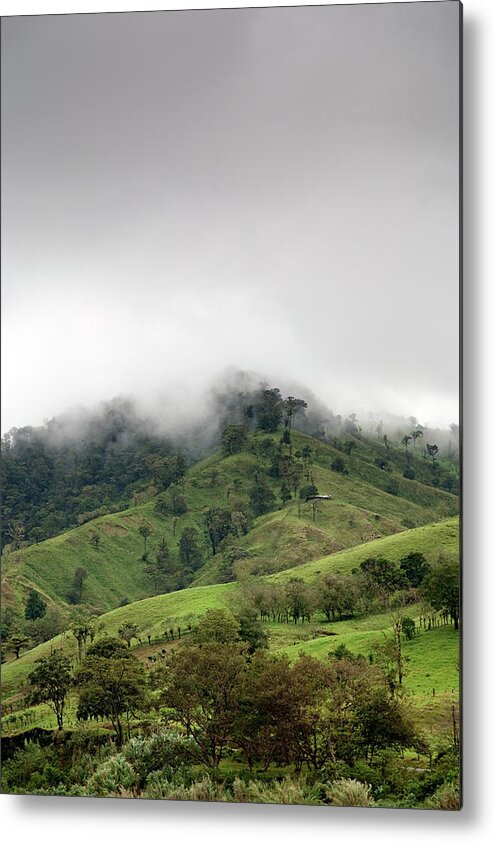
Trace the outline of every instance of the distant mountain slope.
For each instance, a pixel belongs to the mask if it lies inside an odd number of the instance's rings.
[[[255,433],[249,437],[244,451],[225,457],[220,451],[190,468],[171,491],[184,500],[187,512],[174,516],[170,508],[170,491],[124,511],[98,518],[55,537],[5,555],[2,562],[7,591],[19,605],[32,587],[49,601],[66,603],[78,568],[85,570],[81,601],[91,609],[100,612],[153,595],[159,586],[148,568],[154,564],[159,543],[165,541],[176,570],[169,589],[180,587],[181,565],[178,544],[185,528],[195,528],[202,562],[185,580],[185,584],[206,585],[231,579],[235,558],[255,573],[269,573],[293,566],[419,525],[443,519],[458,512],[458,498],[444,491],[400,478],[398,493],[388,493],[382,487],[389,479],[381,470],[353,456],[346,475],[330,469],[330,465],[338,451],[322,442],[301,433],[292,432],[290,449],[292,453],[312,452],[305,460],[300,485],[314,483],[320,492],[330,494],[333,499],[319,503],[299,502],[294,496],[283,505],[280,496],[280,479],[272,475],[272,462],[280,436]],[[214,553],[205,528],[205,514],[209,508],[230,512],[238,510],[247,514],[251,522],[249,531],[230,536],[223,552]],[[272,510],[256,518],[249,511],[249,493],[260,474],[274,495]],[[161,513],[155,509],[168,499],[168,509]],[[145,539],[142,534],[143,527],[150,533]],[[145,546],[148,558],[143,560]]]
[[[251,374],[237,372],[236,376],[222,381],[197,400],[196,412],[185,412],[183,395],[166,395],[149,416],[129,397],[117,397],[90,411],[81,409],[66,412],[37,427],[13,428],[1,438],[1,511],[2,523],[1,544],[18,548],[25,541],[38,542],[99,516],[124,509],[139,495],[152,487],[157,491],[165,488],[181,476],[185,466],[218,448],[225,426],[242,426],[250,435],[255,431],[271,432],[275,438],[289,436],[292,428],[326,441],[350,475],[415,502],[413,490],[402,478],[415,479],[421,484],[455,493],[459,491],[458,427],[451,424],[450,431],[430,429],[420,426],[415,418],[362,421],[364,430],[354,415],[344,418],[335,415],[306,390],[297,398],[283,396],[278,388],[270,388]]]

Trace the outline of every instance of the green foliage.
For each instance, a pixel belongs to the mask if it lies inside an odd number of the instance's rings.
[[[417,634],[416,624],[413,618],[405,616],[401,621],[402,629],[404,635],[407,640],[411,640]]]
[[[429,809],[452,811],[459,811],[461,808],[461,797],[459,787],[457,783],[446,783],[437,790],[435,794],[426,801],[424,806]]]
[[[288,435],[288,441],[284,443],[290,444],[290,433],[294,417],[298,414],[304,413],[307,406],[306,400],[298,399],[292,396],[288,396],[283,402],[283,418],[285,426],[285,431]]]
[[[253,654],[256,650],[268,648],[268,635],[262,624],[257,617],[257,611],[254,609],[244,608],[238,616],[239,627],[238,634],[241,641],[247,643],[249,654]]]
[[[147,457],[146,462],[152,477],[153,482],[157,489],[161,491],[171,486],[183,476],[186,468],[186,462],[183,454],[178,453],[170,456],[165,456],[154,454]]]
[[[238,709],[238,683],[240,674],[245,667],[245,661],[241,645],[233,643],[211,642],[207,647],[200,644],[187,646],[173,652],[162,672],[162,703],[174,709],[174,714],[195,741],[201,760],[209,767],[216,770],[224,754]]]
[[[283,414],[283,401],[279,389],[276,388],[263,391],[260,395],[255,405],[254,410],[257,421],[257,428],[264,432],[276,432],[281,422]]]
[[[280,496],[283,503],[286,504],[292,497],[291,491],[289,486],[286,482],[282,482],[280,490]]]
[[[30,590],[28,596],[25,609],[25,619],[34,620],[41,618],[45,615],[47,607],[46,603],[44,602],[37,591]]]
[[[137,415],[134,407],[129,400],[115,399],[102,407],[99,414],[79,420],[78,433],[70,417],[54,419],[41,428],[25,427],[12,430],[2,438],[2,486],[3,546],[9,539],[16,524],[20,523],[25,534],[36,543],[77,524],[122,507],[122,501],[130,502],[141,484],[150,478],[150,467],[144,457],[152,452],[155,457],[168,458],[172,448],[165,439],[156,436]],[[184,458],[176,455],[176,463],[171,482],[182,475],[185,468]]]
[[[180,559],[186,570],[193,571],[200,567],[203,562],[202,554],[199,545],[200,537],[198,531],[193,527],[186,527],[182,532],[179,541],[179,553]]]
[[[200,618],[193,631],[193,638],[194,642],[201,645],[210,643],[229,644],[236,643],[239,639],[239,622],[230,612],[222,609],[210,609]]]
[[[363,671],[353,673],[385,631],[389,635],[392,619],[386,612],[365,616],[369,604],[364,601],[359,582],[370,581],[378,594],[390,584],[382,568],[374,581],[369,572],[350,575],[367,558],[385,559],[401,574],[400,587],[416,587],[412,568],[400,563],[414,553],[425,554],[432,569],[442,547],[444,552],[457,553],[457,521],[450,520],[413,529],[406,527],[438,520],[455,511],[456,503],[452,496],[422,485],[431,461],[414,457],[412,446],[408,450],[419,481],[401,479],[406,455],[401,447],[390,450],[389,463],[401,491],[396,499],[383,491],[389,475],[373,463],[380,451],[363,436],[346,458],[351,474],[347,477],[328,471],[331,458],[336,455],[329,446],[291,430],[289,444],[281,446],[259,432],[250,436],[247,449],[222,459],[219,454],[194,467],[176,489],[177,497],[187,488],[187,510],[175,533],[171,506],[164,516],[154,512],[155,499],[117,515],[107,516],[94,526],[102,537],[97,551],[91,545],[87,527],[6,556],[11,580],[17,588],[17,568],[26,581],[49,599],[66,594],[68,582],[61,575],[83,565],[90,572],[84,583],[84,602],[104,607],[118,606],[124,594],[132,603],[100,618],[101,633],[114,635],[127,622],[139,625],[144,639],[161,637],[165,617],[168,627],[194,628],[208,608],[239,610],[239,585],[200,587],[143,600],[150,593],[140,555],[142,538],[137,530],[144,523],[153,531],[148,540],[149,558],[156,557],[161,539],[178,559],[180,572],[189,564],[179,542],[186,529],[194,530],[192,548],[204,541],[199,531],[209,508],[221,511],[227,534],[215,535],[217,557],[208,557],[195,578],[194,585],[218,581],[221,565],[242,558],[257,574],[281,565],[289,569],[269,580],[253,577],[249,584],[256,604],[236,615],[236,637],[223,643],[188,644],[194,635],[166,644],[165,663],[171,659],[169,649],[185,650],[202,647],[202,671],[208,676],[208,649],[232,647],[242,660],[221,724],[230,722],[218,773],[225,781],[209,788],[201,769],[171,772],[164,761],[160,769],[149,765],[149,745],[122,751],[137,778],[123,792],[134,795],[180,791],[229,799],[275,797],[274,787],[246,779],[233,784],[238,767],[243,778],[250,760],[261,776],[266,765],[292,770],[298,787],[299,766],[330,781],[333,777],[361,778],[381,804],[381,798],[402,798],[408,805],[425,804],[442,786],[447,791],[443,771],[426,792],[409,792],[395,782],[410,757],[401,765],[399,746],[414,738],[401,705],[394,708],[385,682]],[[438,714],[430,693],[443,694],[457,687],[457,642],[451,625],[406,638],[406,618],[402,620],[404,659],[408,658],[404,686],[414,707],[414,716],[435,740]],[[263,477],[275,455],[280,486],[293,493],[293,467],[334,497],[312,526],[309,509],[287,498],[285,508],[265,514],[259,523],[250,516],[244,525],[248,492],[255,471]],[[46,790],[73,786],[81,789],[108,757],[81,764],[78,780],[65,778],[53,758],[47,759],[48,777],[37,768],[28,787]],[[3,666],[8,697],[19,691],[35,660],[49,645],[27,653]],[[333,631],[324,619],[317,586],[325,576],[334,577],[333,603],[324,616],[338,624]],[[257,639],[270,638],[270,651],[289,653],[285,662],[267,657],[266,665],[257,661],[268,653],[253,651]],[[315,653],[320,663],[295,669],[299,652]],[[111,644],[117,662],[131,655],[124,641]],[[158,715],[187,726],[172,704]],[[357,600],[349,605],[338,605],[339,583]],[[204,682],[193,713],[196,717],[210,689]],[[76,641],[69,636],[55,644],[74,654]],[[213,658],[214,681],[219,685],[224,662]],[[325,665],[337,660],[342,668],[341,677],[325,671]],[[423,607],[411,603],[407,610],[413,623]],[[121,714],[122,740],[127,720],[140,710]],[[300,797],[326,799],[320,786],[317,794],[306,791]],[[186,775],[193,774],[199,781],[194,791]],[[327,659],[338,643],[340,658]],[[379,684],[377,699],[366,690]],[[391,745],[383,744],[383,734],[394,737]],[[364,692],[369,709],[357,702]],[[341,703],[353,714],[347,718],[342,713]],[[286,798],[296,798],[286,783]],[[144,719],[138,726],[145,732],[149,725]],[[108,713],[93,714],[106,721]],[[22,596],[15,609],[22,612]]]
[[[249,504],[256,518],[270,511],[273,507],[275,503],[275,496],[266,478],[262,475],[258,474],[249,491]]]
[[[315,484],[311,484],[305,486],[300,489],[299,494],[300,499],[305,502],[307,501],[309,497],[313,496],[318,494],[318,490]]]
[[[53,748],[43,748],[38,744],[30,742],[16,752],[14,756],[10,759],[2,761],[2,791],[7,792],[31,792],[36,788],[47,784],[46,772],[50,773],[55,756]]]
[[[32,703],[37,704],[46,701],[53,709],[57,719],[58,728],[62,730],[66,698],[72,686],[72,673],[70,661],[60,650],[54,650],[47,658],[43,658],[38,661],[29,676],[30,685],[34,688],[32,695]]]
[[[182,490],[179,486],[171,486],[167,492],[159,498],[155,505],[155,511],[163,515],[171,515],[174,517],[179,517],[186,513],[188,508],[186,500]]]
[[[128,647],[123,641],[116,638],[108,637],[103,637],[89,647],[86,655],[101,658],[130,658],[133,656],[127,651]]]
[[[251,770],[257,762],[266,769],[273,761],[282,766],[294,762],[299,770],[304,762],[312,770],[319,770],[331,759],[353,760],[388,746],[406,746],[414,743],[415,733],[398,701],[392,698],[383,673],[376,667],[370,667],[364,659],[335,659],[326,663],[304,656],[291,665],[287,659],[273,658],[260,649],[251,656],[234,641],[225,639],[221,642],[211,641],[183,647],[175,652],[158,673],[162,689],[162,702],[173,709],[173,714],[187,729],[196,743],[203,763],[216,769],[227,749],[239,748]]]
[[[400,486],[398,482],[395,477],[392,477],[387,484],[384,490],[389,494],[397,497],[400,493]]]
[[[131,795],[137,783],[137,776],[132,766],[124,756],[120,754],[110,758],[99,767],[89,779],[87,786],[87,793],[92,796],[109,797]]]
[[[127,643],[128,648],[130,648],[132,640],[139,638],[139,630],[138,626],[134,623],[127,621],[119,628],[118,633],[121,638]]]
[[[303,622],[310,619],[315,606],[312,592],[303,580],[297,577],[291,577],[284,588],[284,599],[288,614],[292,619],[295,624],[300,620]]]
[[[328,620],[334,621],[337,615],[340,620],[345,616],[352,616],[355,611],[359,594],[356,583],[346,575],[330,574],[322,578],[318,584],[316,596],[316,603],[318,608],[324,613]]]
[[[347,779],[343,778],[335,781],[327,788],[327,796],[330,804],[337,807],[368,807],[373,806],[374,800],[371,794],[371,789],[369,785],[353,779]]]
[[[176,565],[171,558],[170,551],[167,543],[164,538],[161,539],[156,552],[156,566],[158,571],[164,573],[172,573],[176,570]]]
[[[375,588],[385,593],[390,593],[403,586],[403,576],[401,572],[394,563],[384,558],[366,558],[360,565],[360,569],[367,579],[370,586]]]
[[[363,656],[357,656],[352,653],[348,647],[344,644],[340,644],[330,653],[330,657],[338,660],[342,660],[351,661],[357,658],[361,658]]]
[[[459,564],[456,559],[441,558],[431,569],[423,581],[421,587],[422,594],[435,610],[448,612],[453,620],[456,630],[459,626],[460,594],[460,581]]]
[[[247,442],[248,434],[247,428],[243,425],[235,425],[231,424],[224,428],[221,439],[223,453],[228,456],[238,453],[244,450]]]
[[[19,659],[21,650],[28,647],[31,639],[21,630],[16,629],[18,628],[13,628],[11,632],[10,637],[8,643],[10,650],[14,652],[16,659]]]
[[[123,731],[122,716],[134,716],[146,703],[146,679],[143,666],[127,651],[123,656],[117,645],[118,641],[106,640],[92,646],[76,673],[75,680],[78,689],[79,697],[77,716],[82,720],[101,717],[110,719],[115,730],[117,744],[121,745],[123,741]],[[114,654],[107,654],[112,650]]]
[[[206,510],[204,517],[205,526],[211,546],[213,555],[217,553],[220,543],[227,535],[231,533],[233,528],[232,521],[232,516],[231,511],[219,508],[211,507]]]
[[[84,580],[88,577],[88,572],[86,568],[80,566],[75,569],[73,584],[67,594],[67,599],[70,604],[79,604],[82,600]]]
[[[332,471],[342,474],[348,474],[348,470],[345,462],[342,457],[336,456],[331,462],[330,466]]]
[[[246,550],[257,543],[255,555],[270,559],[272,564],[286,567],[399,530],[443,518],[458,507],[453,496],[424,486],[421,482],[400,480],[400,497],[393,498],[383,491],[388,476],[373,465],[378,446],[360,440],[358,453],[345,458],[351,468],[351,479],[330,471],[328,466],[334,448],[292,430],[293,456],[285,452],[282,459],[272,437],[256,433],[249,443],[249,450],[231,456],[225,461],[216,455],[187,471],[187,508],[182,529],[178,529],[174,517],[170,494],[177,500],[184,492],[182,485],[172,487],[158,498],[117,514],[111,515],[45,542],[5,556],[5,574],[20,593],[17,577],[21,575],[36,590],[59,604],[64,602],[71,587],[70,572],[82,566],[89,572],[83,587],[83,601],[99,611],[117,607],[124,597],[131,602],[161,591],[189,584],[192,576],[196,583],[207,584],[226,578],[221,566],[207,565],[187,574],[180,563],[174,582],[157,582],[158,574],[154,570],[149,577],[140,561],[143,545],[138,529],[145,523],[153,531],[148,540],[149,559],[153,558],[159,540],[163,537],[171,548],[184,528],[191,527],[202,533],[204,513],[208,508],[230,510],[232,519],[248,514],[246,493],[254,470],[261,471],[253,453],[270,462],[272,451],[277,453],[277,470],[286,492],[291,491],[292,501],[287,498],[283,523],[275,510],[265,524],[254,524],[251,512],[246,527],[255,529],[252,538],[241,541]],[[317,518],[318,530],[307,540],[303,538],[303,521],[313,513],[302,510],[297,524],[297,501],[300,478],[304,472],[314,477],[314,485],[332,491],[334,503],[320,507]],[[88,552],[91,531],[99,534],[98,552]],[[154,510],[162,498],[167,501],[165,515],[159,515]],[[430,461],[417,460],[421,471],[431,470]],[[214,467],[217,477],[216,485],[211,486],[207,478]],[[234,526],[235,531],[242,539],[247,530]],[[225,488],[232,491],[225,502]],[[268,455],[261,457],[265,447]]]
[[[403,571],[411,586],[416,587],[420,586],[430,569],[428,562],[422,553],[417,552],[413,552],[404,557],[400,562],[400,569]]]
[[[159,773],[159,781],[171,781],[177,779],[177,772],[187,769],[193,762],[197,762],[197,750],[194,742],[189,738],[172,730],[161,729],[149,737],[139,736],[133,737],[124,745],[123,756],[131,765],[137,777],[135,785],[139,791],[157,782],[156,773]]]

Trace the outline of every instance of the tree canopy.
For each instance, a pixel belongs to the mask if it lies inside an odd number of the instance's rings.
[[[124,735],[122,717],[135,715],[146,703],[146,678],[143,666],[128,650],[124,644],[116,640],[107,639],[97,642],[89,651],[75,675],[75,681],[79,694],[77,713],[78,719],[99,718],[108,718],[114,727],[118,746],[122,744]]]

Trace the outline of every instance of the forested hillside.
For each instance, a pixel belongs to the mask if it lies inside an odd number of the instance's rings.
[[[381,424],[364,429],[354,417],[310,416],[306,400],[265,388],[252,394],[222,397],[201,459],[200,448],[141,427],[131,408],[113,408],[88,421],[84,440],[53,429],[15,431],[3,440],[8,534],[2,556],[2,676],[7,790],[67,794],[127,794],[133,797],[165,797],[256,800],[458,809],[458,772],[459,468],[453,430],[440,438],[410,419],[391,436]],[[37,531],[52,517],[54,536],[43,539]]]
[[[361,427],[355,415],[343,419],[317,404],[312,408],[303,398],[283,398],[279,390],[258,388],[244,393],[228,390],[216,393],[203,408],[204,414],[179,432],[165,413],[153,418],[144,415],[130,399],[115,399],[92,413],[70,413],[51,420],[42,427],[14,428],[1,439],[2,547],[9,544],[16,550],[26,543],[37,543],[104,514],[120,511],[166,488],[181,478],[187,466],[220,446],[222,432],[231,425],[225,452],[240,447],[238,437],[257,431],[275,434],[280,427],[288,438],[293,427],[330,444],[339,452],[333,455],[333,470],[344,475],[350,471],[391,493],[401,493],[406,486],[398,476],[458,494],[458,435],[454,424],[449,437],[440,431],[429,431],[412,418],[387,431],[383,421]],[[285,455],[270,448],[271,471],[277,472],[276,460]]]

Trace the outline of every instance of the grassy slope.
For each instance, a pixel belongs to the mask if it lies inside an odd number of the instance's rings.
[[[188,589],[173,593],[145,599],[111,611],[99,619],[100,633],[116,635],[120,626],[126,621],[135,622],[142,630],[143,636],[161,637],[165,628],[181,626],[184,630],[187,625],[210,608],[219,607],[235,608],[240,597],[238,585],[230,583]],[[380,555],[395,561],[413,549],[422,550],[429,559],[442,553],[458,551],[458,520],[453,519],[440,524],[435,524],[398,534],[318,560],[271,577],[274,581],[283,580],[295,574],[310,579],[319,572],[339,571],[348,573],[370,554],[374,555],[378,546]],[[300,651],[324,656],[342,641],[354,651],[367,653],[371,645],[382,636],[382,630],[390,625],[390,616],[380,615],[334,624],[330,627],[338,634],[334,637],[312,637],[320,622],[311,625],[275,624],[270,626],[273,650],[288,650],[293,655]],[[75,640],[67,633],[23,654],[19,659],[3,665],[2,670],[3,693],[6,700],[23,685],[35,660],[49,653],[53,646],[61,646],[71,655],[75,653]],[[449,675],[456,668],[458,635],[450,638],[456,649],[445,658]],[[422,674],[421,668],[417,673],[418,679]],[[428,660],[421,656],[426,666]]]
[[[111,611],[98,619],[98,634],[117,636],[119,627],[125,622],[135,622],[142,631],[144,637],[148,634],[159,638],[163,633],[164,628],[176,627],[180,625],[185,629],[188,623],[212,608],[223,607],[231,607],[236,585],[232,583],[201,588],[189,589],[145,599]],[[49,641],[21,654],[20,658],[2,665],[2,693],[4,699],[8,699],[12,693],[16,693],[25,682],[34,662],[50,653],[53,648],[62,648],[69,657],[75,656],[77,647],[75,640],[71,633],[63,633]]]
[[[144,570],[145,564],[142,560],[143,542],[138,530],[145,524],[152,530],[148,542],[149,558],[153,559],[160,539],[164,537],[175,557],[181,531],[187,526],[195,526],[203,535],[203,510],[209,506],[227,507],[237,500],[245,502],[257,462],[253,453],[243,453],[225,458],[218,453],[191,468],[184,479],[184,492],[188,506],[188,513],[180,518],[174,535],[172,518],[158,515],[154,510],[155,499],[123,512],[102,517],[39,544],[14,552],[3,559],[3,567],[6,578],[5,593],[10,593],[14,602],[33,585],[48,600],[64,602],[77,567],[84,567],[89,574],[84,584],[83,601],[96,610],[107,611],[119,605],[123,599],[134,602],[152,594],[152,584]],[[299,513],[295,502],[257,519],[252,530],[238,542],[247,547],[261,573],[287,568],[375,539],[393,534],[412,524],[425,524],[457,513],[458,501],[454,496],[413,481],[401,480],[401,497],[386,493],[381,486],[389,481],[389,475],[367,462],[374,451],[370,445],[360,442],[358,446],[365,458],[345,457],[351,475],[343,476],[330,470],[329,465],[337,451],[325,444],[300,433],[293,433],[293,450],[308,444],[315,450],[313,471],[315,481],[321,493],[332,493],[332,502],[319,504],[314,522],[311,504],[303,504]],[[209,551],[205,537],[203,547],[206,563],[198,572],[195,584],[206,585],[218,582],[221,557],[207,558]],[[90,533],[97,533],[101,540],[96,550],[90,543]],[[273,480],[271,485],[276,494],[279,490],[279,483]],[[267,437],[255,434],[254,441]]]
[[[381,557],[391,561],[397,562],[410,552],[422,552],[430,562],[436,560],[440,554],[454,554],[457,558],[459,551],[459,518],[452,518],[447,520],[372,541],[326,557],[309,562],[294,570],[283,571],[272,576],[275,581],[285,580],[295,575],[306,580],[311,580],[320,574],[333,573],[349,573],[368,557]]]

